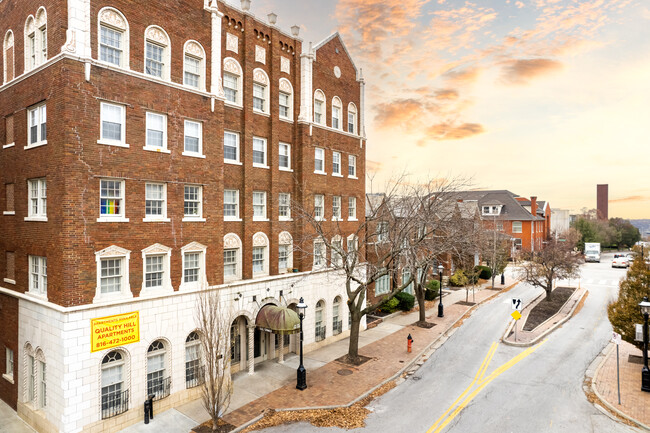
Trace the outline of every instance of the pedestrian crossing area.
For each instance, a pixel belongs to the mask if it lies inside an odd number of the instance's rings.
[[[609,287],[614,286],[618,286],[621,280],[622,279],[615,279],[607,278],[609,279],[589,278],[578,279],[564,280],[559,281],[557,285],[563,285],[561,284],[572,285],[576,285],[579,283],[582,287],[589,286],[607,286]]]

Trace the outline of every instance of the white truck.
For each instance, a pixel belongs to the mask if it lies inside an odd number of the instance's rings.
[[[585,255],[585,262],[596,262],[600,263],[600,243],[585,243],[584,253]]]

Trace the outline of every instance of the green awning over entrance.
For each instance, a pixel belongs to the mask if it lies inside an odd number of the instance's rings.
[[[299,332],[300,324],[300,320],[297,313],[288,308],[274,305],[265,305],[260,311],[257,316],[255,323],[257,327],[264,331],[281,334],[291,334]]]

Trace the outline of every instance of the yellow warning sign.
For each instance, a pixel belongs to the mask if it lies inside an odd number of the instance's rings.
[[[139,341],[139,311],[134,312],[94,319],[91,320],[91,352],[94,352]]]
[[[515,320],[519,320],[522,316],[520,312],[516,310],[512,312],[511,315]]]

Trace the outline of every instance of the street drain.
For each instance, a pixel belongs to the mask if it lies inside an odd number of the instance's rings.
[[[337,373],[340,375],[345,376],[353,374],[353,371],[348,369],[342,369],[337,371]]]
[[[415,381],[417,381],[421,379],[421,377],[417,376],[412,376],[412,378],[411,379]]]

